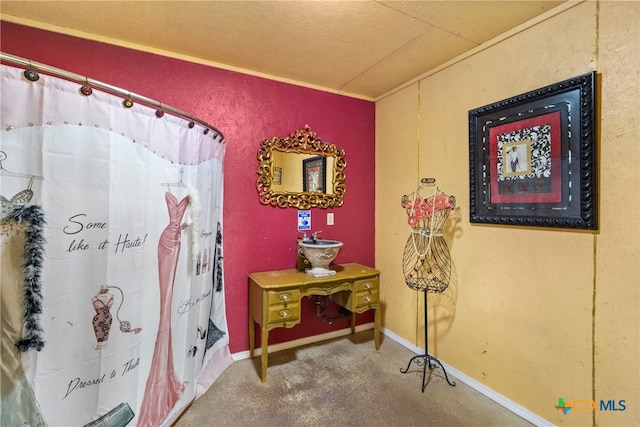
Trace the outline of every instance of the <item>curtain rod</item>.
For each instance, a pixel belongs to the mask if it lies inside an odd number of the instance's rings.
[[[199,124],[206,128],[205,133],[208,133],[209,129],[214,131],[222,138],[220,142],[225,143],[223,134],[218,129],[204,121],[178,109],[149,98],[103,82],[91,79],[87,77],[54,67],[10,54],[0,52],[0,61],[21,66],[28,69],[39,71],[81,84],[85,85],[121,96],[126,99],[130,99],[139,103],[155,107],[161,110]]]

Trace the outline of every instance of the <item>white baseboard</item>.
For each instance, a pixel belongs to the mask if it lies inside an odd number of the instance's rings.
[[[342,329],[326,333],[298,339],[268,346],[268,353],[271,353],[283,350],[332,339],[351,334],[351,327]],[[248,359],[250,353],[248,350],[232,354],[233,360],[236,361],[246,359]],[[356,332],[372,329],[374,328],[374,322],[356,325]],[[262,354],[261,348],[256,348],[254,351],[254,357]]]
[[[524,419],[537,426],[555,426],[552,423],[496,392],[485,385],[438,359],[442,364],[447,372],[465,384],[499,404]],[[381,332],[386,336],[407,348],[417,354],[424,354],[424,350],[416,346],[383,327]]]

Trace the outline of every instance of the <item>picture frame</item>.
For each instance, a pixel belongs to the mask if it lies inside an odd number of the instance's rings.
[[[591,72],[469,111],[470,199],[470,223],[597,230],[596,106],[596,72]]]
[[[322,156],[316,156],[302,160],[303,172],[303,192],[320,193],[326,193],[326,157]]]
[[[273,170],[273,177],[272,184],[275,185],[281,185],[282,183],[282,167],[274,167]]]

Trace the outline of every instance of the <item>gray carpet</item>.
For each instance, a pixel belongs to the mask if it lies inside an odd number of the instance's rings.
[[[175,427],[228,426],[461,426],[532,426],[528,422],[448,375],[455,387],[448,385],[440,368],[432,371],[424,393],[422,393],[422,369],[412,364],[407,375],[400,372],[415,354],[382,334],[381,351],[375,351],[372,330],[367,330],[353,335],[269,354],[269,365],[266,384],[261,383],[259,375],[260,357],[235,362],[225,370],[208,391],[190,407],[174,425]]]

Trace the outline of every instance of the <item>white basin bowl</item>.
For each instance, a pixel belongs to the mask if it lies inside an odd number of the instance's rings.
[[[330,270],[329,267],[330,263],[335,259],[343,245],[341,241],[317,239],[318,240],[301,241],[298,243],[299,247],[299,253],[311,264],[312,268],[310,269],[306,269],[306,272],[314,277],[321,277],[332,276],[336,274],[335,270]]]

